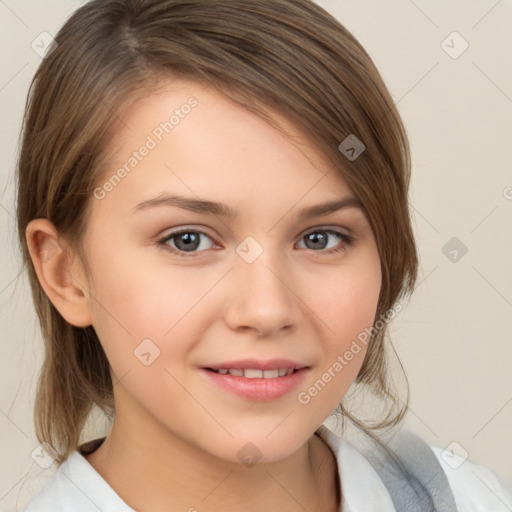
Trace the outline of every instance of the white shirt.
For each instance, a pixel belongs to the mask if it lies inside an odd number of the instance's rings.
[[[22,512],[137,512],[124,502],[79,451],[74,451],[56,471]],[[344,503],[339,512],[396,512],[391,498],[383,482],[368,461],[351,443],[332,432],[323,425],[318,429],[336,457]],[[445,472],[459,512],[512,512],[512,492],[504,487],[496,475],[486,467],[463,459],[454,454],[450,465],[441,457],[442,449],[429,444]]]

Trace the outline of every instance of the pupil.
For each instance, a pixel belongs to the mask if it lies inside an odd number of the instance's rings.
[[[325,248],[326,237],[324,232],[319,232],[317,233],[312,233],[308,235],[307,236],[308,241],[314,242],[313,243],[313,247],[311,248]]]
[[[198,235],[194,233],[184,233],[180,235],[177,240],[176,244],[179,249],[186,250],[190,251],[196,249],[199,245],[200,241]]]

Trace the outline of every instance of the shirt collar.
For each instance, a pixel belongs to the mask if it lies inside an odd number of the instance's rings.
[[[396,512],[392,500],[383,482],[365,457],[349,442],[328,429],[325,425],[321,425],[316,432],[332,451],[336,459],[342,497],[342,504],[339,512],[358,512],[362,510],[366,512]],[[84,457],[99,447],[105,438],[103,437],[91,441],[80,446],[78,450],[72,453],[60,469],[77,490],[90,499],[102,501],[94,504],[102,510],[116,510],[120,512],[135,512],[120,497]],[[70,509],[76,504],[70,495]]]
[[[363,510],[367,512],[396,512],[390,495],[381,479],[365,457],[349,442],[328,429],[325,425],[321,425],[316,432],[319,436],[331,449],[337,461],[338,474],[340,478],[340,486],[342,497],[342,504],[339,512],[359,512]]]

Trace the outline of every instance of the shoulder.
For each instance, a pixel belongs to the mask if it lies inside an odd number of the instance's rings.
[[[408,429],[402,428],[389,439],[382,439],[406,465],[407,470],[421,481],[434,501],[440,503],[451,503],[460,512],[512,512],[512,491],[489,468],[458,456],[451,452],[426,442]],[[346,435],[340,436],[323,425],[316,432],[328,443],[338,461],[341,479],[345,482],[347,496],[355,502],[369,499],[368,495],[383,496],[388,503],[393,495],[394,506],[390,502],[385,510],[395,510],[400,498],[404,496],[400,485],[392,484],[388,478],[386,463],[377,464],[375,459],[376,445],[367,435],[359,432],[355,435]],[[355,480],[349,477],[354,473],[358,474]],[[372,493],[367,492],[371,487]]]
[[[74,451],[69,457],[55,472],[23,510],[21,512],[62,512],[66,511],[81,512],[96,512],[100,510],[116,510],[116,512],[134,512],[115,492],[101,476],[78,451]]]
[[[493,471],[486,467],[463,457],[457,455],[448,447],[444,449],[440,447],[427,442],[407,428],[401,428],[391,444],[398,449],[399,454],[405,457],[410,462],[415,459],[409,466],[416,476],[427,475],[429,480],[424,480],[434,501],[438,493],[442,487],[449,488],[459,512],[476,512],[480,511],[507,512],[512,511],[512,497],[511,492]],[[423,470],[425,466],[431,466],[431,472],[426,474]],[[435,485],[429,486],[431,475],[439,477],[432,481]],[[409,445],[409,449],[401,450],[403,444]],[[434,460],[430,454],[436,455]],[[423,452],[420,445],[424,446]],[[440,478],[442,474],[446,478]],[[417,456],[422,453],[421,457]]]
[[[74,454],[72,454],[54,473],[48,481],[43,486],[22,511],[23,512],[40,512],[48,510],[54,510],[58,512],[65,510],[64,506],[68,496],[72,493],[70,486],[70,482],[67,481],[65,476],[70,465],[73,465],[73,460]]]
[[[498,475],[485,466],[469,460],[437,446],[429,444],[447,477],[449,484],[460,512],[476,512],[481,511],[508,512],[512,511],[512,489],[503,482]]]

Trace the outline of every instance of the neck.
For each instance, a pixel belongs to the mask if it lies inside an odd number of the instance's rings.
[[[330,449],[318,436],[314,435],[294,453],[282,460],[270,463],[258,463],[251,467],[220,459],[166,431],[165,437],[146,430],[128,428],[117,414],[113,428],[101,446],[93,454],[86,455],[86,459],[128,505],[139,512],[178,510],[193,512],[204,512],[228,509],[241,509],[248,512],[260,512],[277,509],[283,512],[302,512],[307,509],[321,512],[335,512],[339,510],[340,494],[336,461]]]

